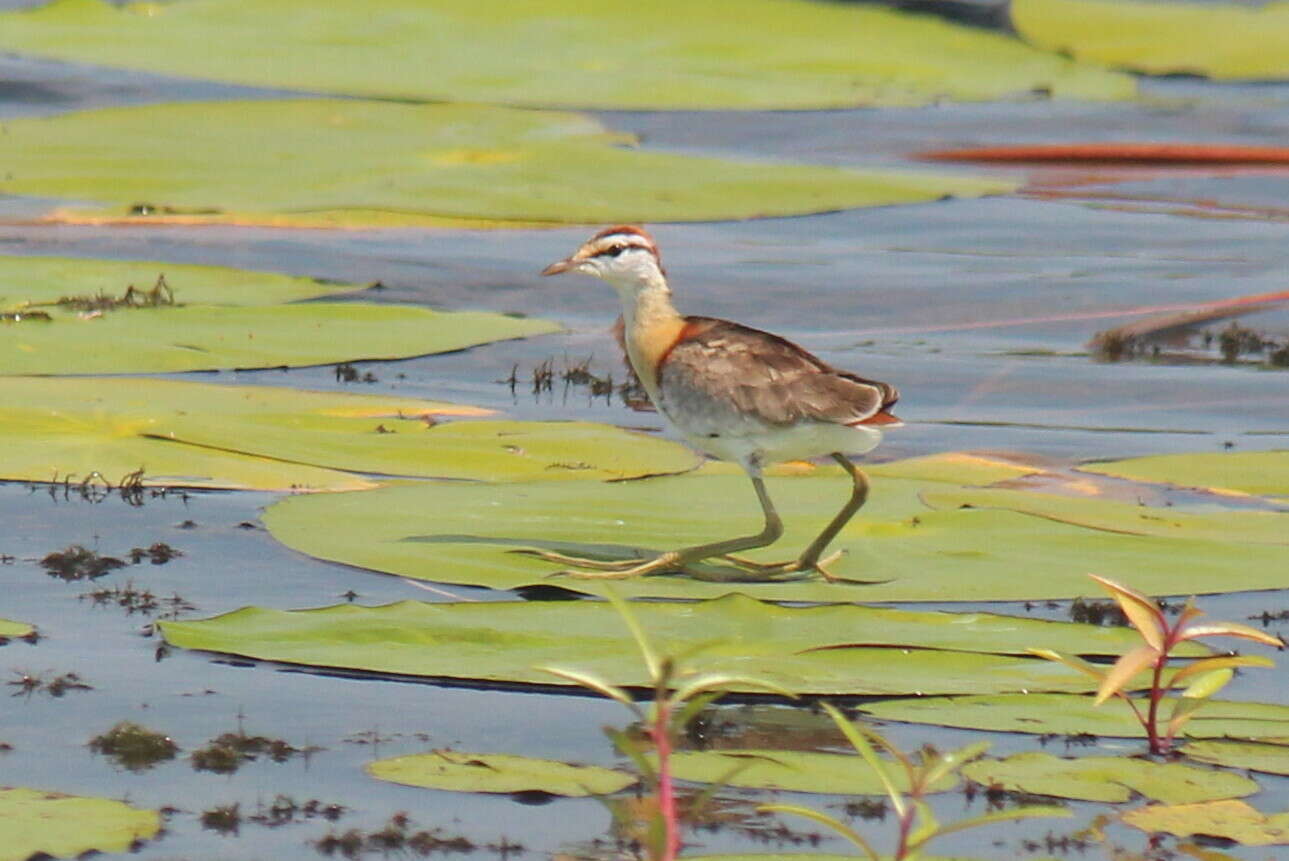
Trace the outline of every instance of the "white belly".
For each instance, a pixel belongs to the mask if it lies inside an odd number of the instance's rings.
[[[883,438],[878,428],[862,426],[856,427],[808,420],[785,426],[769,426],[752,418],[725,413],[706,415],[672,410],[664,399],[659,408],[691,446],[715,458],[746,464],[755,463],[766,464],[790,460],[810,459],[834,453],[863,454],[875,448]]]

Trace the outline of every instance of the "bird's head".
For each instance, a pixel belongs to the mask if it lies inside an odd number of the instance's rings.
[[[664,271],[661,266],[658,250],[651,236],[643,230],[632,226],[615,226],[600,231],[568,257],[551,264],[541,272],[548,276],[572,271],[595,276],[605,280],[618,289],[634,289],[656,283],[665,284]]]

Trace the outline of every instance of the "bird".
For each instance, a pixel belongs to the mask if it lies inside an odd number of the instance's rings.
[[[723,319],[682,315],[676,310],[656,241],[643,228],[620,224],[600,230],[572,254],[545,267],[542,276],[577,273],[599,277],[615,290],[622,304],[622,336],[627,358],[656,409],[690,446],[711,457],[738,464],[749,475],[765,520],[759,533],[663,552],[646,559],[602,560],[536,550],[530,553],[571,567],[555,574],[617,578],[688,571],[694,563],[719,558],[741,572],[727,579],[796,579],[817,573],[828,581],[843,580],[827,568],[841,553],[824,558],[825,549],[868,499],[868,477],[847,456],[868,453],[882,440],[882,431],[904,424],[890,411],[900,397],[894,386],[837,369],[783,337]],[[771,463],[829,456],[851,476],[851,497],[798,557],[785,562],[757,563],[736,555],[773,544],[783,535],[783,523],[765,487],[762,470]]]

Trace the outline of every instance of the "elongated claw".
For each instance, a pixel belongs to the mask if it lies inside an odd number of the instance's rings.
[[[642,560],[638,559],[616,560],[605,560],[573,556],[551,551],[523,548],[510,551],[517,554],[532,556],[551,562],[590,569],[594,571],[605,572],[625,571],[640,565]]]

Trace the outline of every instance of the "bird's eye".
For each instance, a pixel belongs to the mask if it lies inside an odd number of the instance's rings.
[[[616,257],[620,256],[629,246],[622,244],[615,244],[604,252],[607,256]]]

